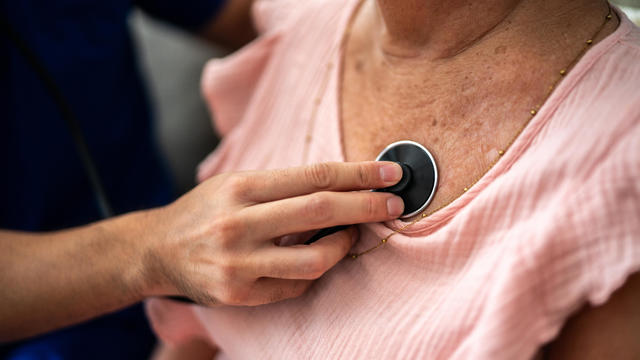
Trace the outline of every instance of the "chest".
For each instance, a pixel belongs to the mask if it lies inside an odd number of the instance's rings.
[[[346,54],[341,91],[341,125],[346,156],[351,161],[365,160],[373,157],[390,142],[408,139],[422,143],[435,151],[443,161],[457,154],[465,154],[483,162],[489,152],[505,149],[522,128],[531,118],[531,110],[537,108],[544,99],[545,82],[526,79],[518,79],[515,71],[498,74],[499,64],[491,65],[484,71],[469,67],[459,66],[451,68],[418,70],[413,74],[409,71],[399,75],[383,70],[368,70],[366,63],[376,60],[364,60]],[[536,93],[532,88],[541,90]]]
[[[385,75],[368,78],[347,57],[345,65],[342,93],[342,114],[341,123],[345,156],[348,161],[371,160],[390,143],[402,140],[412,140],[424,145],[434,156],[439,170],[439,189],[426,211],[430,213],[448,204],[472,186],[500,158],[530,120],[529,103],[533,100],[519,91],[510,94],[500,91],[500,87],[489,76],[461,74],[445,82],[434,76],[433,81],[424,81],[405,76],[400,82],[393,82]],[[481,84],[496,84],[494,90]]]
[[[548,95],[547,88],[553,81],[552,72],[533,61],[525,61],[517,55],[491,56],[481,51],[468,58],[447,64],[435,63],[429,65],[405,63],[399,66],[360,45],[357,35],[347,43],[344,54],[340,96],[340,123],[345,156],[348,161],[371,160],[390,143],[402,140],[413,140],[423,145],[434,155],[439,171],[439,188],[427,212],[431,212],[451,202],[469,188],[491,168],[507,150],[533,117],[531,110],[539,108]]]

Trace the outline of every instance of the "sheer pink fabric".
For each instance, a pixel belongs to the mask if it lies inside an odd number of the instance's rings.
[[[148,301],[147,309],[154,328],[162,339],[173,344],[200,335],[220,347],[224,355],[235,359],[280,358],[401,358],[508,359],[532,357],[540,346],[555,336],[569,315],[587,303],[602,304],[640,265],[640,31],[624,17],[617,31],[591,49],[568,75],[502,159],[473,188],[450,205],[390,239],[384,247],[356,260],[344,259],[300,298],[255,308],[229,307],[209,309],[161,300]],[[209,62],[203,77],[204,94],[216,118],[216,126],[226,139],[200,167],[201,178],[233,170],[277,168],[301,165],[315,98],[322,98],[306,162],[343,161],[337,102],[339,43],[356,0],[295,1],[258,1],[254,12],[263,35],[251,45],[228,58]],[[395,222],[360,225],[361,237],[354,250],[370,248],[400,223]],[[324,78],[328,76],[326,92],[321,95]],[[327,75],[327,62],[334,65]]]

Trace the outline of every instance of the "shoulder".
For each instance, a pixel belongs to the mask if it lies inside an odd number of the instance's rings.
[[[256,99],[261,97],[256,94],[273,96],[272,87],[278,84],[296,83],[301,72],[313,71],[311,64],[321,56],[326,56],[334,46],[340,30],[341,20],[346,13],[347,7],[344,3],[353,3],[353,0],[345,2],[341,0],[258,0],[254,5],[253,14],[260,36],[241,50],[223,59],[212,59],[204,69],[201,86],[206,102],[214,116],[219,134],[226,135],[244,118],[246,111]],[[316,56],[315,52],[323,53]]]
[[[590,137],[575,139],[575,142],[591,147],[590,151],[601,154],[598,158],[594,158],[594,170],[601,168],[608,168],[608,178],[613,179],[623,176],[629,181],[640,176],[640,115],[640,29],[623,15],[618,36],[611,39],[611,43],[589,69],[571,96],[567,100],[575,115],[573,129],[580,127],[591,133]],[[603,181],[602,186],[608,186],[607,182]]]
[[[549,121],[545,125],[537,139],[546,145],[556,145],[557,159],[566,159],[562,170],[575,170],[574,175],[594,176],[606,166],[616,166],[636,164],[640,161],[638,155],[640,151],[640,106],[640,29],[623,16],[619,29],[587,53],[572,72],[576,72],[563,81],[558,88],[560,95],[554,97]],[[615,171],[614,174],[633,173],[640,177],[638,166],[627,166],[624,172]],[[573,168],[569,161],[579,162]],[[606,186],[608,181],[600,184]]]
[[[627,109],[636,110],[640,107],[640,93],[638,89],[640,82],[640,28],[630,21],[624,14],[620,13],[621,21],[619,27],[609,38],[604,40],[605,44],[599,51],[585,77],[584,82],[588,84],[594,95],[595,105],[601,105],[605,102]]]
[[[599,107],[606,108],[616,107],[620,110],[637,110],[640,105],[640,93],[637,88],[640,83],[640,28],[633,23],[622,13],[618,11],[620,18],[618,29],[586,53],[584,57],[571,72],[578,72],[570,93],[573,97],[569,96],[570,104],[575,104],[584,107]]]
[[[630,275],[640,270],[640,180],[640,76],[640,38],[638,28],[626,20],[618,31],[584,56],[574,74],[570,74],[558,88],[559,93],[542,115],[550,119],[542,125],[523,157],[522,163],[513,166],[519,170],[517,189],[526,184],[528,197],[532,205],[527,221],[535,221],[536,227],[524,254],[531,269],[539,279],[541,304],[551,333],[555,333],[568,316],[587,303],[593,306],[603,305]]]

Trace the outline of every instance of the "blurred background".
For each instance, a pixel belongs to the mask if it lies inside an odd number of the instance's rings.
[[[225,56],[226,52],[177,28],[155,20],[140,11],[135,11],[130,22],[137,45],[143,72],[146,79],[156,119],[156,135],[176,181],[178,193],[181,194],[195,185],[195,170],[199,162],[214,149],[218,141],[211,124],[210,117],[200,94],[200,79],[202,68],[209,58]]]
[[[209,58],[224,56],[225,52],[199,40],[186,33],[152,19],[137,10],[131,18],[131,26],[135,35],[141,56],[143,69],[153,101],[157,122],[157,136],[177,183],[179,194],[195,186],[195,171],[197,164],[218,144],[211,125],[210,117],[201,98],[199,88],[201,71],[204,64]],[[611,3],[621,8],[636,24],[640,25],[640,0],[616,0]]]
[[[640,0],[615,0],[610,2],[617,6],[634,22],[640,27]]]

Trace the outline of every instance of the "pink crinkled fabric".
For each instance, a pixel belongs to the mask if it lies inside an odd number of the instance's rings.
[[[148,301],[147,309],[154,330],[167,343],[179,343],[195,336],[206,338],[221,349],[221,356],[233,359],[364,358],[507,359],[532,358],[541,346],[556,336],[568,317],[585,304],[602,305],[640,265],[640,30],[621,14],[622,23],[615,32],[589,50],[562,82],[500,161],[469,190],[454,202],[389,239],[384,247],[356,260],[345,259],[314,284],[303,297],[263,306],[206,308],[157,299]],[[205,69],[202,86],[219,130],[226,136],[218,149],[203,162],[198,173],[201,178],[235,170],[279,168],[324,161],[344,161],[338,111],[338,76],[341,38],[357,0],[295,1],[259,1],[254,12],[263,35],[241,51],[223,60],[212,60]],[[354,250],[368,249],[400,225],[400,221],[359,225],[361,237]],[[310,122],[315,99],[322,99],[315,122]],[[313,138],[304,161],[305,136],[310,128]],[[325,93],[321,95],[324,79],[328,80]]]

